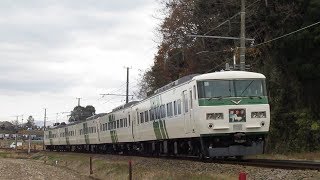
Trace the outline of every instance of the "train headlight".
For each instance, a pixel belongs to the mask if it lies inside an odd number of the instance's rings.
[[[209,120],[214,120],[225,119],[223,117],[223,113],[207,113],[206,115],[206,119]]]
[[[251,118],[266,118],[266,111],[262,111],[258,112],[252,112],[251,114]]]

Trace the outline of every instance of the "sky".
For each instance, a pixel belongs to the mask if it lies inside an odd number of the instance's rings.
[[[77,105],[77,96],[82,98],[80,102],[81,106],[92,105],[96,108],[96,113],[109,112],[114,108],[124,103],[125,97],[109,96],[103,97],[99,94],[108,93],[125,94],[126,72],[126,67],[130,67],[130,88],[133,92],[138,86],[139,75],[153,64],[153,59],[157,49],[156,36],[156,29],[161,21],[156,17],[160,7],[159,0],[109,0],[105,1],[97,0],[27,0],[0,0],[0,7],[0,121],[11,121],[17,119],[21,122],[31,115],[38,121],[42,121],[44,117],[44,109],[47,108],[48,123],[66,121],[68,113]]]

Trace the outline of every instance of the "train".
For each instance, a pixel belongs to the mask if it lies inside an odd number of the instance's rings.
[[[67,124],[62,124],[48,128],[44,132],[45,149],[52,151],[69,151],[126,154],[144,154],[156,156],[162,155],[175,156],[179,155],[194,156],[201,158],[230,157],[242,158],[244,155],[263,154],[270,123],[270,110],[266,87],[266,77],[261,73],[242,71],[224,71],[202,74],[196,74],[185,76],[158,89],[151,95],[140,101],[133,101],[115,108],[111,112],[98,114],[88,118],[84,121],[78,121]]]

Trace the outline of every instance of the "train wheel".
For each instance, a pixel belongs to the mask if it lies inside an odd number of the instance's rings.
[[[234,157],[238,160],[243,160],[243,157],[245,156],[236,156]]]
[[[198,157],[199,160],[203,161],[205,158],[204,154],[201,152],[199,152]]]

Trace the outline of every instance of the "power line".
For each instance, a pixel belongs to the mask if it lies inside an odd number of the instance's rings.
[[[206,35],[211,32],[225,24],[225,23],[230,22],[230,20],[236,17],[242,13],[240,12],[237,13],[223,22],[221,23],[217,26],[205,33],[203,34]],[[258,0],[252,3],[246,7],[244,8],[247,9],[256,3],[262,0]]]
[[[312,24],[297,30],[286,34],[275,38],[262,43],[260,43],[256,45],[255,45],[251,47],[256,47],[262,45],[275,41],[288,36],[296,33],[309,28],[314,26],[320,24],[320,21],[317,22]]]

